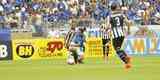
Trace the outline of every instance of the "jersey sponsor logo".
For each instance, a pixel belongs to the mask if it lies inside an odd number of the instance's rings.
[[[34,52],[35,51],[33,46],[31,45],[18,45],[16,49],[16,52],[19,57],[24,58],[29,58],[33,56]]]

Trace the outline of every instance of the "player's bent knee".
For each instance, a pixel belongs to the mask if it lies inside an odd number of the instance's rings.
[[[119,51],[121,51],[121,49],[122,48],[118,47],[116,49],[117,53]]]

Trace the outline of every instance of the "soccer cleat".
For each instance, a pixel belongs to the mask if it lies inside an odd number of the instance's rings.
[[[125,68],[128,69],[130,69],[132,67],[131,64],[125,64]]]
[[[127,57],[127,63],[130,64],[131,64],[132,60],[131,57]]]
[[[80,64],[84,64],[85,63],[81,60],[78,60],[79,65]]]
[[[125,64],[125,68],[128,69],[132,67],[131,62],[131,57],[127,57],[127,63]]]

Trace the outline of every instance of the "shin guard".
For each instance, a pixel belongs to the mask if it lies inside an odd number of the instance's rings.
[[[127,57],[128,57],[126,53],[122,50],[118,50],[117,53],[121,60],[126,64],[128,63]]]

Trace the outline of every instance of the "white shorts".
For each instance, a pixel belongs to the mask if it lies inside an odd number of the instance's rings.
[[[84,53],[81,49],[81,47],[74,47],[78,45],[77,44],[73,42],[71,42],[69,49],[72,50],[76,50],[77,54],[79,55],[83,55]]]
[[[84,53],[80,48],[80,46],[77,50],[78,55],[83,55]]]
[[[74,49],[75,50],[78,48],[76,46],[77,44],[73,42],[71,42],[69,48],[69,50],[73,49],[72,50]]]

